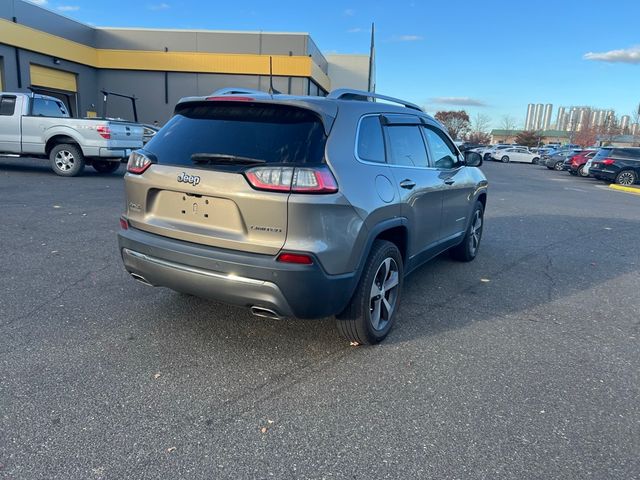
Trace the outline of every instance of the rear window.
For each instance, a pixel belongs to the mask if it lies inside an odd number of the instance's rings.
[[[594,161],[595,160],[603,159],[609,156],[612,150],[611,148],[600,148],[594,157]]]
[[[65,118],[69,116],[68,112],[62,102],[46,98],[39,98],[37,97],[33,99],[32,115],[35,116],[53,117],[60,118]]]
[[[269,163],[319,163],[323,162],[326,139],[323,125],[319,117],[309,110],[284,105],[219,103],[208,102],[187,105],[178,109],[176,114],[143,148],[155,156],[159,164],[208,166],[208,164],[194,161],[191,157],[205,154],[225,155],[260,160]]]

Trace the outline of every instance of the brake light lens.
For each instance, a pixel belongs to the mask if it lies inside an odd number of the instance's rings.
[[[313,260],[310,256],[305,254],[287,253],[281,253],[277,258],[277,262],[287,263],[307,265],[313,264]]]
[[[127,172],[135,174],[141,174],[148,169],[151,164],[153,163],[149,157],[138,151],[135,151],[130,154],[129,159],[127,165]]]
[[[128,230],[129,226],[127,219],[123,217],[120,217],[120,225],[121,229],[126,230]]]
[[[270,167],[253,167],[245,172],[245,176],[253,188],[260,190],[299,193],[326,194],[338,192],[338,185],[332,173],[326,166],[314,167],[284,167],[278,166]]]
[[[611,165],[615,163],[615,160],[610,158],[605,158],[601,163],[604,165]]]
[[[104,138],[106,139],[110,139],[111,137],[111,131],[109,126],[97,126],[96,129],[99,135]]]

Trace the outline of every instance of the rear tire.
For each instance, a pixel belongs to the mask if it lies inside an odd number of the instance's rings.
[[[505,156],[502,157],[501,160],[502,163],[508,163],[510,161],[509,157],[505,155]]]
[[[84,155],[78,146],[71,144],[59,144],[52,149],[49,155],[51,165],[53,172],[61,176],[72,177],[81,174],[84,169],[85,163]]]
[[[563,165],[564,161],[559,161],[555,163],[553,169],[555,169],[557,171],[562,171],[563,169]]]
[[[401,254],[396,245],[388,241],[376,240],[373,245],[367,260],[359,282],[353,296],[345,310],[336,316],[337,329],[344,338],[353,343],[368,345],[378,343],[384,339],[392,328],[400,302],[403,280],[403,262]]]
[[[120,166],[120,162],[118,161],[94,160],[92,163],[93,168],[99,173],[103,174],[107,174],[112,173],[118,170]]]
[[[578,171],[577,174],[581,177],[588,177],[588,175],[585,171],[584,165],[582,165],[578,167]]]
[[[484,205],[479,201],[476,202],[468,228],[463,240],[460,244],[450,249],[450,254],[453,259],[464,262],[469,262],[475,259],[479,250],[484,224]]]
[[[536,158],[533,158],[532,162],[534,165],[538,165],[540,160],[538,157],[534,157]]]
[[[638,179],[638,175],[632,170],[623,170],[617,174],[615,179],[615,183],[620,185],[627,186],[631,186],[637,183]]]

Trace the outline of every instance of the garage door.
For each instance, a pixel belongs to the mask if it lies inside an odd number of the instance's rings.
[[[55,89],[70,92],[77,92],[76,75],[73,73],[41,66],[40,65],[30,64],[30,71],[31,85],[35,86]]]

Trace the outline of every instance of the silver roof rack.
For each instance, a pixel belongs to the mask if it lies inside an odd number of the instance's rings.
[[[423,110],[417,105],[400,99],[383,95],[376,93],[353,89],[342,88],[331,91],[327,97],[331,99],[345,99],[365,101],[375,101],[375,99],[383,100],[394,103],[399,104],[408,108],[414,109],[422,112]]]
[[[226,88],[218,89],[211,94],[211,96],[237,95],[249,94],[252,95],[269,95],[269,93],[263,91],[252,89],[238,88],[228,87]]]

